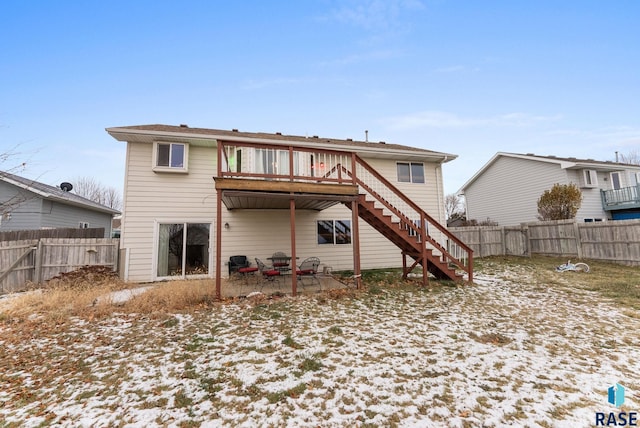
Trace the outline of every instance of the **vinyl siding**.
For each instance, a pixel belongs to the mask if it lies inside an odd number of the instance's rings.
[[[42,203],[41,227],[68,228],[78,228],[80,222],[84,222],[89,223],[89,227],[94,228],[104,228],[105,232],[104,237],[107,238],[111,237],[111,225],[112,215],[107,213],[102,213],[60,203],[54,201],[44,200]]]
[[[606,220],[608,217],[607,213],[603,210],[601,194],[600,188],[609,183],[610,177],[610,172],[596,172],[598,184],[598,188],[587,188],[581,187],[583,172],[582,168],[578,170],[571,170],[567,171],[567,174],[569,181],[578,185],[582,193],[583,199],[581,206],[576,215],[576,221],[582,222],[586,219],[595,219]]]
[[[465,196],[467,208],[467,218],[476,220],[480,222],[488,219],[497,223],[502,226],[515,225],[525,222],[537,221],[537,201],[543,192],[549,189],[556,183],[564,184],[568,183],[567,171],[561,169],[559,165],[536,161],[501,156],[496,159],[492,165],[465,190]]]
[[[126,183],[124,195],[124,213],[121,228],[121,236],[122,248],[128,248],[128,280],[141,282],[155,280],[154,264],[156,223],[161,222],[182,222],[213,223],[215,218],[215,201],[216,195],[213,177],[216,171],[215,150],[205,147],[189,146],[189,173],[152,172],[152,144],[136,143],[127,143],[127,154]],[[211,232],[211,243],[214,238],[213,226]]]
[[[216,151],[212,148],[189,146],[189,174],[155,173],[151,170],[152,144],[128,143],[126,180],[122,229],[122,247],[129,250],[128,279],[134,281],[151,281],[155,279],[154,265],[157,222],[207,222],[212,224],[210,247],[211,261],[209,276],[214,277],[216,193],[212,177],[216,174]],[[289,210],[228,210],[223,206],[221,223],[229,223],[229,229],[222,228],[222,246],[221,263],[223,277],[228,273],[227,261],[231,255],[245,255],[255,264],[255,257],[265,260],[278,250],[291,254],[290,220]],[[305,210],[296,210],[296,250],[299,264],[305,257],[318,256],[324,266],[330,266],[335,270],[353,269],[353,244],[334,245],[317,243],[316,220],[352,220],[352,212],[344,205],[337,205],[321,212]],[[366,159],[371,165],[435,218],[441,221],[443,216],[441,205],[442,179],[439,164],[425,163],[425,184],[397,183],[395,160]],[[401,251],[362,220],[359,220],[361,260],[362,269],[402,266]]]
[[[13,185],[5,182],[0,182],[0,201],[4,202],[12,200],[21,200],[23,202],[11,209],[10,213],[0,220],[0,231],[20,230],[37,229],[41,228],[42,198],[31,192],[20,189]]]

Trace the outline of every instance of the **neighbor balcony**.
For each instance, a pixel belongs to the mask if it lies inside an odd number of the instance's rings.
[[[640,183],[639,185],[610,190],[601,190],[602,204],[605,211],[640,208]]]

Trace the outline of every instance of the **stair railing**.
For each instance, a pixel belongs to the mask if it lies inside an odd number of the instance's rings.
[[[393,221],[399,222],[401,228],[407,230],[410,235],[415,235],[421,242],[421,237],[425,236],[427,242],[440,252],[444,262],[452,264],[467,273],[469,282],[473,282],[473,250],[464,243],[428,214],[419,206],[405,195],[365,161],[356,154],[356,169],[355,174],[356,182],[391,214]],[[346,173],[352,173],[343,167]]]

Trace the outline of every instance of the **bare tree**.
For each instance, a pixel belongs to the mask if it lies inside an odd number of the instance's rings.
[[[119,191],[115,188],[110,186],[106,186],[100,183],[94,177],[77,177],[72,181],[74,193],[85,198],[117,210],[120,210],[122,205],[122,199]]]
[[[617,162],[618,161],[622,163],[637,165],[640,165],[640,152],[636,150],[632,150],[627,154],[620,154],[618,155],[616,151]]]
[[[463,199],[458,195],[453,193],[446,195],[445,200],[445,213],[446,219],[450,219],[452,216],[463,214],[464,211],[463,206]]]

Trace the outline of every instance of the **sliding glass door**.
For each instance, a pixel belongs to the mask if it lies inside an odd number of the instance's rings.
[[[156,277],[183,277],[191,275],[205,275],[209,273],[209,261],[210,235],[211,225],[207,223],[160,223],[158,230],[158,253]]]

